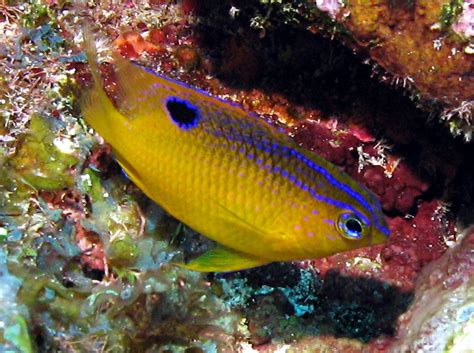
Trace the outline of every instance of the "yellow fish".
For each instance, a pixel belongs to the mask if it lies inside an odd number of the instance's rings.
[[[112,147],[118,161],[134,183],[147,195],[175,217],[220,245],[186,264],[187,268],[199,271],[231,271],[258,266],[275,261],[286,261],[318,258],[356,248],[384,242],[389,234],[379,202],[372,193],[324,159],[299,147],[285,135],[235,104],[224,101],[177,81],[159,75],[115,55],[117,83],[121,96],[118,109],[109,99],[103,90],[94,47],[88,43],[89,60],[95,83],[83,103],[82,109],[85,119]]]

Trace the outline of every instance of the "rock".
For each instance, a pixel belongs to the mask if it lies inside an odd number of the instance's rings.
[[[472,333],[474,326],[474,229],[472,227],[465,232],[462,240],[453,248],[449,250],[439,259],[430,263],[424,269],[418,279],[415,294],[415,298],[410,310],[401,316],[399,320],[398,339],[389,347],[389,352],[468,352],[473,350]],[[472,335],[469,341],[469,331]]]

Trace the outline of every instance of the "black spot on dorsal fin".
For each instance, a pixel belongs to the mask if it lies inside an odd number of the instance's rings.
[[[189,129],[193,128],[197,126],[201,117],[199,108],[192,104],[188,101],[184,99],[174,96],[170,96],[166,101],[165,105],[169,115],[173,122],[183,129]]]

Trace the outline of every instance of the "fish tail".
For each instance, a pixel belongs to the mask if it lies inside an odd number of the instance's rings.
[[[102,81],[100,74],[98,61],[98,57],[97,48],[95,43],[93,34],[90,25],[84,25],[83,32],[83,42],[84,50],[86,54],[89,66],[90,67],[94,82],[95,85],[101,87]]]
[[[88,124],[92,126],[103,138],[113,145],[117,136],[114,135],[114,130],[123,126],[123,121],[127,119],[119,112],[107,95],[103,88],[103,82],[99,68],[97,49],[92,31],[89,25],[85,25],[83,31],[83,43],[92,75],[93,79],[93,87],[83,95],[81,103],[81,109],[84,117]]]
[[[127,117],[120,112],[107,95],[103,88],[103,81],[100,73],[97,50],[92,32],[89,26],[84,26],[84,49],[86,52],[94,83],[93,87],[83,96],[81,104],[82,113],[88,124],[94,128],[106,141],[112,145],[114,154],[119,163],[134,183],[145,192],[147,192],[146,185],[143,184],[139,173],[128,161],[123,155],[128,155],[130,146],[126,141],[129,141],[130,129],[132,124]]]

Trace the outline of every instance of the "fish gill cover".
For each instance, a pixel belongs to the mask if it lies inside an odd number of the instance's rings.
[[[329,349],[352,352],[378,352],[423,349],[454,351],[464,348],[472,324],[472,278],[471,233],[465,232],[462,247],[459,232],[473,222],[472,145],[451,137],[449,130],[468,138],[471,133],[472,91],[468,72],[472,71],[469,1],[373,1],[370,6],[349,1],[185,1],[167,1],[74,3],[67,1],[12,1],[0,4],[0,110],[2,122],[0,129],[0,350],[17,352],[84,351],[143,352],[310,351]],[[120,96],[110,54],[113,49],[151,70],[240,105],[286,133],[302,147],[323,157],[372,190],[379,198],[392,235],[389,243],[314,260],[279,263],[229,274],[201,274],[170,265],[173,261],[193,258],[216,245],[172,218],[129,181],[113,158],[111,150],[81,119],[80,100],[92,81],[81,45],[84,19],[94,27],[106,92],[116,103]],[[438,297],[439,311],[429,311],[428,298]],[[399,29],[402,37],[391,40],[389,31]],[[449,325],[446,329],[444,308],[449,308]],[[450,65],[436,66],[451,54]],[[438,120],[448,119],[448,129]],[[445,298],[456,296],[456,305]],[[417,335],[410,335],[416,322]]]

